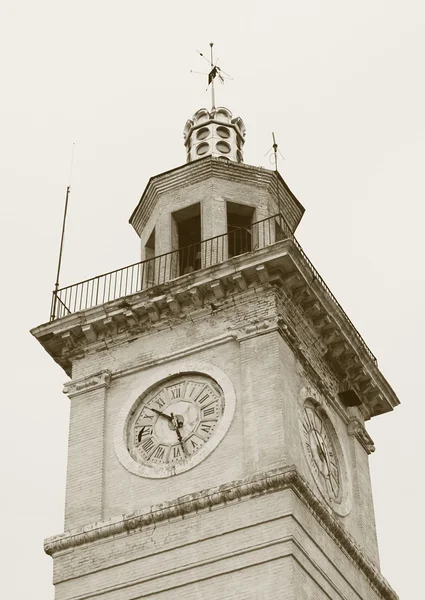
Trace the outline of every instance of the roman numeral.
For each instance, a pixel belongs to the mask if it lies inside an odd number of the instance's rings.
[[[191,448],[192,451],[197,449],[199,446],[199,444],[193,438],[191,438],[187,441],[190,442],[192,447]]]
[[[142,441],[144,437],[151,436],[153,432],[153,430],[152,426],[143,426],[140,430],[138,434],[138,442],[140,442]]]
[[[339,486],[339,476],[338,471],[335,465],[331,465],[331,468],[330,475],[335,481]]]
[[[154,418],[154,414],[152,413],[149,414],[143,411],[141,415],[142,419],[146,419],[151,420]]]
[[[306,443],[306,445],[307,451],[311,459],[312,457],[313,459],[313,455],[311,447],[309,443]]]
[[[202,404],[207,400],[211,397],[210,396],[209,393],[206,393],[206,394],[199,399],[198,398],[198,403],[201,404]]]
[[[195,391],[197,391],[199,387],[199,384],[193,383],[192,384],[191,382],[187,384],[187,391],[189,388],[189,386],[191,386],[190,393],[189,392],[189,397],[191,397]]]
[[[210,415],[214,415],[216,412],[216,403],[213,404],[203,409],[202,412],[203,417],[209,416]]]
[[[315,429],[314,420],[314,414],[313,417],[313,421],[311,418],[309,413],[310,411],[306,409],[305,411],[306,419],[308,423],[310,430],[311,430]]]
[[[165,447],[163,446],[158,446],[154,453],[152,457],[159,460],[162,460],[165,454]]]
[[[147,453],[149,453],[152,449],[154,447],[155,443],[152,437],[151,437],[142,443],[141,448]]]
[[[211,423],[212,422],[202,422],[200,426],[199,430],[207,434],[210,434],[212,430],[213,430],[215,426],[215,422]]]
[[[334,485],[330,478],[328,481],[327,479],[328,487],[328,488],[331,494],[335,497],[338,495],[338,486],[334,486]]]
[[[173,459],[179,459],[183,457],[182,451],[180,446],[174,446],[173,449]]]
[[[180,387],[176,387],[176,388],[171,389],[171,393],[173,401],[175,399],[179,399],[181,396],[181,389]]]
[[[164,406],[165,406],[165,402],[159,395],[152,401],[157,404],[158,407],[161,408]]]

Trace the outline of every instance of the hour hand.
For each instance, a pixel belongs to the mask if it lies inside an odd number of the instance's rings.
[[[174,417],[173,413],[171,413],[172,417],[173,423],[175,426],[176,434],[183,451],[185,455],[187,455],[187,451],[180,431],[180,426],[176,417]]]
[[[154,412],[160,416],[161,416],[169,420],[170,421],[174,420],[173,419],[172,417],[154,408],[149,407],[150,410]]]

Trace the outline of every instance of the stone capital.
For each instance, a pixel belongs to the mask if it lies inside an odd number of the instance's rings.
[[[374,442],[368,433],[363,425],[357,417],[351,417],[347,426],[349,435],[354,435],[369,455],[375,451]]]
[[[64,384],[63,392],[71,398],[78,395],[93,391],[94,390],[102,388],[108,388],[110,384],[111,374],[109,370],[105,369],[96,373],[88,375],[88,376],[71,381]]]

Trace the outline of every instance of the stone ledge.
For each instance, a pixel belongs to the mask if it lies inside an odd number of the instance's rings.
[[[280,491],[291,488],[308,507],[325,530],[344,551],[367,578],[376,591],[386,600],[397,600],[398,597],[378,570],[365,556],[359,547],[332,513],[316,496],[294,466],[289,466],[257,474],[253,476],[227,483],[217,487],[181,497],[165,503],[151,506],[149,510],[139,511],[113,519],[69,531],[45,540],[44,547],[46,553],[52,556],[58,553],[80,546],[153,527],[159,523],[182,518],[191,513],[197,513],[210,510],[214,507],[249,499],[261,495]]]
[[[394,392],[380,371],[373,356],[345,313],[332,296],[325,284],[317,279],[308,260],[295,242],[289,238],[261,249],[234,258],[143,291],[62,318],[35,328],[31,331],[50,355],[70,374],[73,360],[90,351],[101,349],[112,344],[119,344],[131,337],[145,335],[175,326],[189,315],[202,314],[206,316],[227,302],[229,298],[248,293],[259,286],[265,289],[272,287],[282,288],[317,334],[320,347],[320,354],[340,380],[353,389],[359,398],[366,419],[392,410],[399,402]]]

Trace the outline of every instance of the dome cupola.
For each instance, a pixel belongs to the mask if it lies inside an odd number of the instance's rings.
[[[213,108],[210,112],[204,108],[197,111],[192,118],[187,121],[184,128],[184,142],[187,152],[187,163],[205,156],[224,157],[235,162],[243,163],[243,148],[246,130],[243,120],[239,117],[233,117],[231,111],[224,107]]]

